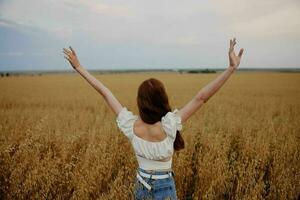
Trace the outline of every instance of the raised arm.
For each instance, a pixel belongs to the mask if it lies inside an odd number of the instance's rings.
[[[117,114],[121,111],[122,107],[122,106],[109,89],[102,83],[93,76],[83,67],[81,65],[75,51],[70,47],[70,49],[68,49],[64,48],[63,51],[65,55],[65,58],[69,61],[73,68],[97,90],[103,97],[115,114]]]
[[[184,122],[190,117],[205,103],[217,92],[232,74],[237,68],[239,66],[244,49],[240,50],[238,55],[235,54],[234,49],[236,42],[235,38],[232,40],[230,40],[230,45],[228,55],[229,53],[229,67],[223,72],[214,80],[200,90],[185,106],[180,109],[178,113],[181,117],[182,122]]]

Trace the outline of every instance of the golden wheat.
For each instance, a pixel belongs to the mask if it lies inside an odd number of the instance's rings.
[[[7,77],[0,78],[0,199],[131,199],[137,164],[133,151],[128,140],[118,129],[115,122],[116,117],[99,94],[78,75],[73,74],[55,75]],[[242,73],[236,72],[218,93],[213,97],[187,122],[183,126],[182,134],[186,142],[186,148],[174,155],[173,163],[178,197],[182,199],[298,199],[300,194],[300,73]],[[138,85],[146,78],[153,77],[160,79],[165,85],[173,109],[182,107],[202,87],[219,74],[141,73],[127,73],[125,74],[104,74],[95,76],[109,87],[122,104],[137,114],[136,98]]]

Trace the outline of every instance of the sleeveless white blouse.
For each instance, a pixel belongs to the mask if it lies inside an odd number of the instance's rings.
[[[169,169],[172,167],[172,157],[174,150],[173,146],[176,136],[176,132],[182,130],[181,118],[178,114],[178,109],[176,109],[172,112],[168,112],[161,120],[162,127],[165,132],[167,136],[164,140],[157,142],[152,142],[145,140],[134,134],[133,130],[133,126],[134,122],[138,119],[138,116],[134,114],[125,107],[124,106],[117,116],[116,121],[119,128],[129,139],[135,151],[136,157],[140,168],[147,170],[158,170]],[[171,157],[170,161],[159,161],[159,160],[172,156]]]

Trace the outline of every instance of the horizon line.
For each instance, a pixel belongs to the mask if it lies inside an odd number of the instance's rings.
[[[143,72],[156,71],[160,71],[171,72],[169,71],[176,72],[182,72],[195,71],[193,72],[202,71],[219,71],[227,69],[227,67],[225,68],[209,68],[205,67],[207,68],[147,68],[149,69],[141,68],[123,68],[103,69],[92,69],[84,68],[87,70],[93,72]],[[73,69],[43,69],[39,70],[33,69],[28,69],[2,70],[0,68],[0,73],[60,73],[58,72],[65,73],[75,72],[75,70]],[[258,67],[255,67],[251,68],[238,68],[237,72],[238,71],[300,71],[300,67],[291,67],[287,68],[273,67],[263,67],[265,68]]]

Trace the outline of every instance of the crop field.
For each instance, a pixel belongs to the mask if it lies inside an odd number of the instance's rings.
[[[0,199],[132,199],[137,163],[131,144],[119,130],[116,124],[116,116],[97,92],[79,74],[49,74],[38,76],[13,76],[0,78]],[[175,153],[173,159],[173,164],[178,198],[184,199],[300,199],[300,73],[266,72],[241,72],[237,71],[213,97],[194,115],[184,124],[181,132],[186,144],[185,149]],[[128,109],[138,114],[136,103],[137,88],[142,81],[151,77],[161,80],[165,85],[173,109],[182,107],[186,103],[206,84],[212,80],[219,74],[182,74],[174,72],[147,72],[141,73],[97,74],[96,78],[102,81]]]

